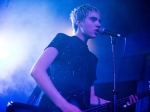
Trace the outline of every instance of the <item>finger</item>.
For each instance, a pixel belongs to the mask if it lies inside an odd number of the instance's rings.
[[[122,106],[125,108],[131,105],[130,104],[129,102],[126,102],[126,104]]]
[[[132,101],[132,96],[129,97],[130,104],[134,103]]]
[[[122,106],[125,108],[129,106],[129,102],[128,102],[124,105]]]
[[[130,103],[128,102],[127,101],[126,106],[130,106]]]
[[[135,96],[136,102],[138,102],[138,98],[139,97]]]
[[[132,95],[131,94],[132,104],[136,102],[136,100],[134,96]]]

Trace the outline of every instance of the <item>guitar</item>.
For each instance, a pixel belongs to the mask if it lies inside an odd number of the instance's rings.
[[[87,110],[82,111],[84,112],[109,112],[113,111],[113,104],[114,103],[110,102],[99,106],[97,106],[94,108],[89,109]],[[125,105],[128,100],[129,102],[129,96],[124,98],[123,98],[116,101],[116,108],[123,106],[124,107],[125,106],[124,103]],[[150,95],[150,90],[148,90],[135,94],[134,95],[138,97],[138,99],[144,98],[145,97],[149,95]]]
[[[9,104],[6,109],[6,112],[51,112],[51,111],[40,108],[39,107],[27,104],[20,103],[16,102],[9,102]],[[94,106],[96,107],[88,109],[87,110],[83,110],[83,112],[109,112],[113,111],[113,103],[111,102],[98,106]],[[129,101],[129,96],[124,98],[123,98],[116,101],[116,108],[123,106],[125,104],[126,104],[127,101]],[[149,95],[150,95],[150,90],[145,90],[147,91],[144,91],[133,95],[136,95],[138,98],[139,99],[143,98]]]

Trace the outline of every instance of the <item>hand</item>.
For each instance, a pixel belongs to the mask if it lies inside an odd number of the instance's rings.
[[[74,105],[73,105],[69,103],[67,104],[60,109],[64,112],[82,112],[79,108]]]
[[[100,105],[105,104],[109,102],[111,102],[106,100],[105,100],[96,96],[92,96],[90,99],[90,104],[93,105]]]
[[[135,103],[137,103],[138,99],[138,97],[133,95],[132,95],[130,96],[129,97],[129,102],[127,102],[125,106],[129,106]]]

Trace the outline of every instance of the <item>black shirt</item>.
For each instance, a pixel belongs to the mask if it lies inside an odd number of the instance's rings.
[[[90,88],[93,82],[96,78],[96,67],[98,59],[97,58],[94,54],[90,52],[87,45],[82,40],[75,36],[71,36],[71,37],[61,33],[60,33],[56,35],[56,36],[52,41],[46,48],[51,47],[53,47],[57,49],[58,51],[58,55],[51,65],[50,66],[50,77],[53,83],[57,89],[63,96],[63,97],[67,98],[71,97],[75,97],[79,100],[80,98],[80,102],[86,102],[89,106],[90,100]]]

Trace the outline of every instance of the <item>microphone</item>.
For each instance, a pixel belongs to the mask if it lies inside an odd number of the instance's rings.
[[[100,28],[99,30],[101,34],[105,34],[109,35],[113,37],[120,37],[122,35],[117,33],[104,29],[106,28]]]

